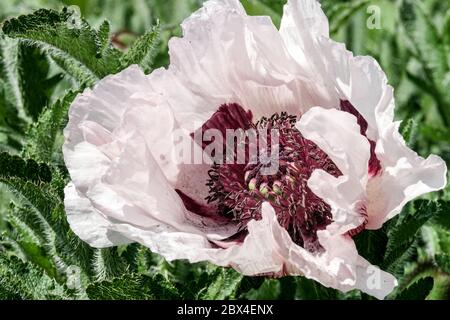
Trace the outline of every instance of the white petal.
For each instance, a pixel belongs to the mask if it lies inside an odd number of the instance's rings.
[[[239,1],[207,1],[203,7],[183,23],[183,38],[172,38],[169,43],[169,50],[171,61],[164,88],[159,89],[165,94],[181,126],[194,132],[221,105],[228,102],[240,103],[244,108],[251,109],[257,120],[262,116],[269,116],[280,111],[287,111],[292,114],[297,114],[314,104],[324,104],[331,103],[327,96],[316,93],[314,84],[306,78],[296,61],[291,58],[279,33],[269,17],[251,17],[246,15]]]
[[[322,68],[323,64],[319,58],[324,54],[320,51],[321,48],[317,42],[320,37],[328,37],[329,33],[328,19],[321,9],[320,3],[315,0],[289,0],[285,6],[280,28],[280,33],[284,41],[291,56],[299,63],[309,76],[317,77],[317,68]]]
[[[63,149],[65,162],[73,181],[78,189],[85,190],[99,179],[107,168],[109,163],[109,156],[100,151],[100,146],[112,142],[110,135],[121,123],[121,119],[127,108],[130,96],[136,92],[145,91],[147,86],[147,79],[137,66],[132,66],[116,75],[108,76],[99,82],[92,90],[88,89],[76,97],[69,111],[69,122],[64,130],[65,142]]]
[[[206,171],[204,167],[192,166],[179,166],[171,162],[173,147],[172,133],[176,126],[169,108],[163,104],[143,73],[135,67],[131,67],[119,74],[105,78],[92,90],[88,90],[76,98],[70,109],[69,122],[65,130],[66,141],[63,150],[66,164],[80,199],[87,199],[96,211],[108,220],[149,228],[161,224],[166,224],[175,229],[204,235],[214,239],[222,239],[228,237],[236,232],[236,225],[222,226],[209,219],[195,216],[187,212],[180,198],[174,189],[179,188],[194,195],[203,197],[205,193]]]
[[[303,136],[317,144],[339,168],[343,175],[337,178],[322,170],[315,170],[308,181],[309,188],[319,197],[331,206],[334,222],[326,229],[335,233],[342,234],[357,227],[365,221],[361,206],[366,198],[365,191],[368,175],[368,163],[370,156],[370,146],[368,141],[360,132],[360,128],[356,121],[356,117],[348,113],[334,109],[326,109],[318,107],[314,107],[301,117],[296,126]]]
[[[243,244],[226,250],[230,255],[231,265],[244,274],[251,275],[265,273],[274,273],[280,275],[302,275],[315,280],[326,286],[332,287],[346,292],[353,289],[359,289],[376,297],[382,299],[393,290],[397,283],[393,276],[370,264],[358,255],[354,242],[350,237],[343,235],[332,235],[326,231],[321,231],[319,235],[320,241],[326,251],[319,255],[314,255],[293,243],[287,231],[279,225],[274,210],[268,203],[264,203],[262,210],[262,220],[249,222],[249,234]]]
[[[203,201],[207,194],[208,190],[203,182],[206,181],[208,168],[204,165],[186,166],[174,163],[174,141],[173,132],[179,128],[174,119],[173,114],[168,105],[156,88],[163,80],[167,71],[161,69],[150,77],[146,77],[136,65],[130,67],[116,75],[109,76],[99,82],[92,90],[88,89],[76,98],[72,104],[69,113],[69,122],[64,131],[66,139],[63,149],[66,164],[73,180],[79,190],[85,190],[101,178],[110,165],[110,160],[119,156],[119,147],[116,142],[132,132],[138,132],[145,140],[155,159],[174,188],[180,189],[198,201]],[[200,179],[189,179],[193,174]]]
[[[391,293],[398,284],[396,278],[392,275],[380,269],[376,266],[371,265],[368,261],[363,258],[359,256],[357,262],[356,272],[357,276],[356,278],[357,280],[355,286],[362,291],[379,299],[384,299],[387,295]]]
[[[308,78],[313,79],[328,92],[334,103],[328,105],[339,108],[339,100],[349,100],[367,122],[369,126],[367,134],[370,139],[377,141],[380,133],[386,125],[392,122],[394,113],[393,90],[387,83],[387,78],[377,62],[373,58],[365,56],[354,57],[350,51],[346,50],[345,46],[330,39],[328,32],[328,22],[317,0],[289,0],[285,7],[281,25],[280,32],[292,57],[307,71]]]
[[[65,197],[64,201],[68,222],[73,232],[84,241],[88,243],[93,247],[102,248],[117,245],[126,244],[132,242],[132,240],[130,240],[119,233],[110,229],[112,223],[98,212],[92,205],[88,199],[79,195],[72,182],[65,187]]]
[[[368,197],[369,228],[379,228],[385,220],[400,212],[406,202],[425,193],[441,189],[446,185],[446,165],[439,157],[431,156],[426,160],[420,157],[406,146],[398,131],[398,126],[394,122],[394,108],[393,89],[388,85],[386,76],[376,61],[370,57],[354,57],[352,53],[346,50],[344,45],[335,42],[329,38],[327,21],[317,0],[289,0],[285,8],[280,31],[290,53],[308,73],[310,78],[323,85],[338,102],[333,105],[337,109],[340,100],[348,100],[368,123],[367,137],[376,142],[376,156],[380,160],[382,168],[380,175],[370,180],[367,191]],[[318,180],[313,174],[312,180]],[[328,183],[322,182],[323,188]]]
[[[198,145],[193,142],[188,133],[181,129],[175,119],[172,111],[166,101],[161,98],[153,89],[155,84],[160,82],[162,77],[152,76],[151,81],[152,86],[148,87],[147,92],[143,93],[137,93],[130,97],[130,103],[133,107],[128,109],[124,115],[120,127],[113,135],[118,138],[125,136],[130,132],[136,132],[143,138],[154,158],[174,189],[179,189],[199,203],[204,203],[209,190],[205,183],[208,178],[209,165],[201,163],[195,165],[189,155],[187,161],[177,155],[187,145],[191,147],[186,153],[190,155],[191,153],[198,154],[201,160],[202,155],[202,151]],[[161,70],[161,73],[167,73],[167,70]],[[197,179],[191,179],[194,175]]]
[[[360,128],[356,121],[356,117],[348,113],[334,109],[327,109],[319,107],[313,107],[308,112],[303,115],[297,123],[296,127],[302,134],[306,138],[317,144],[330,158],[338,167],[344,175],[351,175],[360,180],[362,185],[366,184],[367,178],[368,163],[370,156],[370,145],[366,138],[360,134]]]
[[[373,229],[377,229],[387,220],[399,213],[404,205],[409,201],[423,194],[441,189],[445,187],[447,183],[447,168],[445,162],[439,157],[432,155],[425,159],[420,156],[406,146],[404,140],[398,132],[398,123],[394,123],[385,130],[383,138],[377,148],[377,154],[380,158],[383,168],[382,174],[376,177],[369,182],[368,189],[368,196],[369,200],[368,209],[369,221],[366,228]]]

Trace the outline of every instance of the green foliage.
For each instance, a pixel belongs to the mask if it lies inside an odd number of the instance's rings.
[[[143,300],[166,299],[173,299],[180,298],[176,288],[160,274],[153,277],[140,274],[126,274],[126,275],[109,280],[99,282],[95,282],[89,285],[87,289],[87,294],[90,299],[101,300]]]
[[[0,181],[3,180],[18,178],[25,179],[28,181],[39,182],[39,181],[46,182],[51,182],[51,172],[48,166],[42,163],[39,164],[35,161],[31,159],[25,160],[18,156],[13,156],[6,153],[0,153],[0,165],[2,169],[0,173]]]
[[[68,298],[72,297],[68,289],[59,284],[52,278],[47,275],[40,269],[31,263],[22,261],[18,258],[13,256],[11,257],[4,256],[0,251],[0,299],[9,299],[13,300],[22,299],[54,299],[63,297]]]
[[[383,263],[385,250],[387,245],[388,239],[387,231],[388,229],[387,225],[382,228],[378,230],[368,230],[359,234],[354,238],[358,251],[364,257],[370,262],[375,265],[380,265]]]
[[[242,279],[242,275],[241,275],[232,269],[217,268],[212,274],[211,276],[214,280],[210,284],[206,291],[201,295],[201,299],[209,300],[220,299],[224,299],[228,298],[232,299],[236,297],[236,293]]]
[[[147,73],[170,62],[166,46],[171,36],[180,35],[180,22],[201,5],[202,0],[151,0],[133,1],[97,0],[6,0],[0,2],[0,18],[3,22],[0,45],[0,299],[300,299],[305,300],[328,299],[370,299],[357,290],[344,294],[302,277],[285,277],[278,279],[243,276],[232,269],[213,266],[206,263],[190,264],[185,261],[167,261],[138,244],[102,249],[92,249],[71,231],[64,210],[64,188],[69,179],[62,157],[63,132],[69,108],[76,96],[105,76],[116,73],[132,64],[137,64]],[[406,119],[401,126],[401,132],[407,144],[420,154],[437,153],[449,162],[450,158],[450,58],[450,7],[447,1],[432,0],[424,2],[411,0],[322,0],[321,4],[330,20],[330,34],[357,54],[369,54],[377,59],[396,90],[397,118]],[[410,203],[397,218],[391,220],[378,230],[365,231],[354,237],[358,251],[365,259],[396,275],[400,284],[390,299],[444,299],[449,297],[450,271],[450,186],[446,191]],[[284,0],[241,0],[250,15],[270,15],[275,25],[280,25]],[[369,5],[381,8],[381,29],[366,27],[370,14]],[[74,4],[80,8],[71,7],[60,8]]]
[[[62,129],[64,128],[67,122],[67,114],[71,103],[79,92],[77,91],[70,91],[52,105],[43,111],[37,121],[32,124],[29,129],[27,135],[26,144],[23,151],[25,157],[39,160],[45,162],[53,162],[62,165],[61,153],[61,149],[63,141]]]
[[[433,278],[429,277],[421,279],[413,284],[396,296],[397,301],[398,300],[424,300],[429,294],[433,286]]]
[[[260,287],[256,289],[252,289],[247,292],[243,295],[243,298],[245,298],[249,300],[276,300],[281,294],[281,284],[279,281],[272,279],[266,279]]]
[[[332,300],[337,299],[337,290],[325,287],[312,280],[305,278],[300,278],[297,280],[299,283],[297,289],[297,295],[300,299],[305,300],[319,300],[323,299]]]
[[[143,69],[145,73],[149,73],[152,69],[153,61],[157,53],[158,46],[160,34],[160,27],[158,23],[156,26],[136,40],[125,55],[121,58],[121,64],[125,67],[133,64],[137,64]]]
[[[64,8],[61,12],[45,9],[40,9],[29,15],[25,15],[6,21],[3,26],[3,32],[7,35],[13,38],[19,39],[30,45],[36,46],[51,56],[58,65],[82,84],[87,84],[92,85],[98,80],[109,74],[119,71],[120,67],[119,61],[121,54],[118,50],[112,47],[109,42],[104,41],[105,35],[104,26],[99,33],[94,29],[72,9]]]
[[[405,274],[405,269],[408,265],[408,261],[414,261],[414,257],[418,256],[418,249],[422,240],[419,232],[424,225],[435,223],[441,219],[448,216],[448,204],[444,202],[440,201],[416,200],[413,205],[406,208],[400,218],[390,224],[387,232],[388,240],[385,247],[384,253],[384,257],[376,262],[384,269],[392,273],[401,279]]]

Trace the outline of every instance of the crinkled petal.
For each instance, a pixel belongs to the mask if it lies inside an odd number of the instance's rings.
[[[406,202],[420,195],[443,188],[446,184],[446,167],[444,161],[438,157],[432,156],[425,160],[407,147],[398,131],[398,125],[394,123],[394,106],[393,89],[388,84],[386,76],[376,60],[367,56],[355,56],[341,44],[329,39],[327,20],[317,0],[289,0],[285,7],[280,32],[291,56],[307,71],[308,77],[326,88],[331,96],[338,100],[347,100],[354,106],[368,124],[366,136],[376,143],[375,154],[381,165],[382,169],[378,175],[369,181],[367,188],[369,228],[379,228],[383,222],[399,213]],[[323,175],[319,177],[313,175],[312,180],[322,179]],[[339,103],[331,105],[338,109]]]
[[[297,114],[315,104],[326,105],[331,103],[326,91],[317,92],[314,83],[306,78],[298,64],[291,58],[279,33],[269,17],[261,17],[247,16],[239,1],[206,1],[203,7],[182,23],[183,38],[172,38],[169,43],[170,63],[165,85],[160,89],[168,100],[180,125],[193,131],[200,126],[224,103],[238,103],[244,107],[251,109],[256,119],[281,111],[287,111],[291,114]]]
[[[328,22],[317,0],[289,0],[285,7],[280,29],[280,33],[292,57],[307,71],[308,77],[325,88],[335,103],[326,106],[339,107],[339,100],[348,100],[358,111],[368,123],[367,137],[376,141],[379,137],[379,132],[388,124],[392,122],[394,113],[393,90],[387,83],[387,79],[376,60],[367,56],[360,56],[354,57],[350,51],[346,50],[345,45],[331,40],[328,33]]]
[[[370,264],[358,255],[354,242],[350,237],[341,235],[332,235],[326,231],[320,232],[319,237],[325,251],[321,254],[312,254],[294,243],[286,230],[279,225],[275,212],[269,203],[264,203],[262,210],[262,220],[249,223],[249,234],[241,247],[234,249],[240,253],[237,257],[232,259],[235,268],[244,274],[273,273],[281,275],[302,275],[315,280],[326,286],[338,289],[344,292],[354,289],[359,289],[376,297],[382,299],[393,290],[397,283],[393,276]]]
[[[354,115],[334,109],[326,109],[319,107],[313,107],[301,117],[296,126],[303,136],[317,144],[339,168],[343,175],[336,178],[322,170],[315,170],[308,181],[309,188],[332,207],[334,225],[329,226],[330,230],[336,228],[335,232],[340,233],[356,228],[364,222],[365,218],[361,213],[361,205],[366,198],[365,191],[368,175],[368,163],[370,156],[370,146],[368,140],[360,132],[360,128]]]
[[[69,122],[64,130],[65,142],[63,148],[64,158],[73,182],[79,190],[85,191],[100,178],[108,167],[110,160],[115,154],[113,149],[110,154],[101,151],[100,146],[114,142],[110,134],[120,125],[123,115],[128,107],[128,101],[130,96],[137,92],[146,90],[147,80],[141,70],[137,66],[133,66],[116,75],[108,76],[98,83],[93,90],[88,89],[76,97],[69,111]]]
[[[315,0],[289,0],[285,6],[280,28],[280,33],[292,58],[305,70],[308,76],[316,78],[319,74],[317,68],[323,68],[324,66],[320,57],[323,55],[317,42],[320,37],[329,37],[329,27],[327,18],[321,9],[320,3]],[[319,71],[327,71],[323,69]]]
[[[447,170],[446,163],[439,156],[431,155],[426,159],[422,158],[415,152],[407,147],[402,137],[398,131],[399,123],[393,123],[384,133],[385,137],[377,147],[377,152],[383,165],[383,170],[382,174],[369,181],[368,188],[368,197],[369,201],[367,209],[368,215],[368,219],[367,229],[379,229],[385,221],[393,217],[400,212],[403,206],[409,201],[421,195],[444,188],[447,184]]]
[[[249,223],[248,228],[249,233],[243,243],[236,243],[225,249],[218,249],[203,236],[184,232],[178,232],[166,226],[155,226],[146,230],[127,224],[116,223],[112,226],[113,230],[117,231],[138,242],[148,247],[153,251],[162,255],[169,260],[186,259],[192,262],[209,261],[217,265],[232,267],[243,274],[251,276],[265,274],[288,275],[302,275],[318,281],[323,284],[346,292],[358,288],[381,299],[392,290],[396,283],[394,278],[371,265],[357,255],[356,249],[352,241],[344,237],[335,237],[332,241],[324,242],[330,251],[318,256],[314,255],[293,243],[287,231],[279,225],[274,210],[268,203],[264,203],[262,210],[262,219],[258,221],[254,220]],[[380,284],[374,279],[370,279],[373,269],[380,273],[375,275],[381,277],[381,287],[367,286],[367,280],[376,281],[375,286]]]
[[[68,222],[73,232],[84,241],[94,247],[101,248],[108,247],[116,245],[127,244],[133,241],[125,237],[120,233],[114,231],[109,227],[113,224],[94,208],[88,199],[79,195],[74,185],[71,183],[66,186],[65,191],[65,196],[64,203]]]
[[[168,179],[175,188],[180,189],[202,202],[208,193],[205,185],[199,183],[200,179],[191,179],[192,175],[207,178],[208,169],[205,165],[185,166],[174,156],[177,151],[175,141],[178,136],[174,133],[178,128],[170,108],[155,88],[162,80],[167,71],[162,69],[150,77],[146,77],[137,66],[131,66],[117,75],[109,76],[99,82],[92,90],[88,89],[76,98],[69,111],[69,122],[64,131],[66,139],[64,150],[65,161],[72,178],[78,189],[86,189],[102,176],[109,165],[110,159],[118,156],[117,140],[132,131],[139,132],[145,139],[154,157]],[[191,138],[185,137],[184,141]]]
[[[202,195],[199,191],[205,192],[205,180],[201,180],[202,175],[206,178],[207,170],[203,167],[184,165],[180,166],[172,161],[173,145],[173,132],[176,126],[169,108],[159,101],[157,94],[152,91],[147,78],[138,68],[133,66],[116,75],[105,78],[92,90],[88,90],[78,96],[72,105],[69,114],[69,122],[65,130],[66,142],[63,149],[66,164],[80,201],[87,199],[95,210],[106,219],[148,228],[160,224],[170,225],[172,228],[205,235],[213,239],[227,238],[236,232],[236,225],[224,226],[214,221],[187,212],[175,188],[184,189],[191,193]],[[77,221],[83,224],[81,216]],[[193,174],[199,179],[191,179]],[[195,186],[203,186],[201,190]]]
[[[320,107],[313,107],[300,118],[295,127],[303,134],[301,135],[317,144],[330,158],[338,167],[344,175],[351,175],[360,181],[361,185],[365,185],[367,178],[368,163],[370,156],[370,145],[368,141],[364,136],[360,134],[360,129],[356,117],[348,113],[334,109],[327,109]]]

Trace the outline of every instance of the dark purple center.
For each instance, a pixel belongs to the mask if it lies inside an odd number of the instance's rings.
[[[243,164],[215,164],[209,172],[210,179],[207,183],[210,189],[208,203],[215,204],[220,215],[227,217],[239,223],[241,228],[245,229],[248,222],[253,219],[261,220],[261,206],[264,201],[270,202],[275,211],[280,225],[285,228],[296,243],[310,251],[317,251],[321,248],[317,238],[317,231],[323,229],[330,223],[332,218],[330,206],[312,192],[306,184],[314,169],[322,169],[336,177],[342,175],[338,168],[324,152],[314,143],[304,138],[295,127],[296,117],[284,113],[276,114],[269,118],[262,118],[257,123],[252,123],[252,115],[236,104],[222,105],[217,112],[202,127],[203,131],[213,128],[225,133],[227,129],[255,129],[257,140],[244,139],[241,143],[245,144],[245,151],[258,149],[260,139],[266,139],[266,151],[256,153],[256,159],[247,153]],[[269,155],[274,146],[279,150],[276,158],[278,171],[267,174],[263,169],[271,165],[263,155]],[[279,138],[276,146],[271,145],[270,135],[265,137],[272,130],[277,130]],[[203,147],[209,145],[204,143]]]
[[[295,127],[297,117],[285,113],[275,114],[269,118],[263,118],[254,123],[251,111],[245,111],[239,104],[226,104],[221,106],[201,128],[203,134],[209,129],[217,129],[225,138],[230,129],[256,133],[256,139],[249,139],[247,134],[239,142],[245,151],[244,161],[236,163],[238,157],[236,143],[231,148],[231,161],[222,161],[213,165],[209,173],[207,184],[209,188],[208,205],[198,204],[182,192],[178,191],[188,210],[204,216],[213,217],[217,220],[235,221],[240,226],[239,239],[245,236],[247,223],[252,219],[261,220],[261,204],[267,200],[275,210],[280,225],[287,230],[294,242],[311,252],[317,252],[321,250],[316,231],[325,229],[332,221],[331,207],[309,189],[307,182],[314,170],[321,169],[336,177],[343,174],[329,157],[313,142],[304,138]],[[366,136],[368,123],[348,101],[341,101],[340,109],[356,116],[362,135]],[[382,168],[375,154],[375,142],[368,139],[371,146],[371,155],[368,171],[371,176],[376,175]],[[276,171],[269,174],[264,169],[271,165],[267,157],[273,150],[277,150],[276,160],[278,164]],[[279,133],[274,146],[268,134],[272,129]],[[230,150],[229,141],[223,138],[223,156]],[[351,237],[364,229],[363,225],[348,233]],[[258,151],[260,139],[265,139],[265,149]],[[202,142],[202,148],[207,148],[211,142]],[[250,150],[258,150],[256,154],[251,154]]]

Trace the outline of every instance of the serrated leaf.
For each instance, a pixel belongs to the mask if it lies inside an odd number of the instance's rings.
[[[19,178],[34,182],[50,182],[52,178],[51,170],[48,166],[42,163],[38,163],[31,159],[25,160],[17,156],[13,156],[4,152],[0,154],[0,182],[5,181],[10,178]]]
[[[62,272],[71,265],[76,265],[88,276],[92,276],[92,264],[93,250],[76,236],[71,231],[67,221],[62,202],[63,197],[61,193],[65,183],[61,178],[57,171],[50,173],[50,169],[44,165],[38,165],[32,160],[24,160],[17,156],[12,156],[5,154],[0,154],[0,181],[11,193],[23,209],[29,211],[29,216],[25,218],[19,215],[14,216],[31,228],[33,232],[42,238],[43,248],[52,259],[54,263]],[[28,223],[28,218],[39,222],[35,224]]]
[[[31,119],[27,113],[23,99],[19,78],[19,48],[18,41],[13,39],[9,39],[0,32],[0,146],[0,151],[7,151],[16,152],[21,149],[23,136],[26,127]]]
[[[115,247],[110,248],[100,249],[95,252],[93,266],[94,264],[95,276],[96,280],[105,280],[114,278],[119,276],[124,273],[127,269],[127,263],[123,258],[119,256],[118,249],[119,248]]]
[[[384,262],[383,264],[384,268],[391,267],[396,263],[398,264],[398,261],[412,245],[416,239],[416,235],[419,229],[433,217],[440,212],[440,206],[438,202],[423,200],[418,200],[414,202],[415,210],[404,215],[401,220],[399,219],[398,223],[390,230]]]
[[[70,294],[67,289],[59,284],[53,279],[48,276],[41,270],[30,263],[23,262],[18,257],[7,257],[0,252],[0,299],[65,299],[70,297]]]
[[[366,259],[371,263],[375,265],[380,265],[383,261],[387,243],[388,242],[387,231],[387,227],[384,227],[378,230],[365,230],[354,237],[355,243],[359,254]]]
[[[278,299],[281,294],[281,286],[280,281],[273,279],[266,279],[260,287],[256,289],[252,289],[245,293],[242,297],[246,299],[253,300],[274,300]]]
[[[151,72],[152,68],[153,60],[156,55],[158,50],[158,46],[160,38],[160,28],[159,23],[157,25],[136,40],[126,54],[122,57],[121,62],[123,68],[130,66],[128,65],[136,64],[140,66],[147,74]]]
[[[67,115],[70,105],[79,92],[80,91],[69,91],[64,97],[58,100],[51,106],[46,109],[39,118],[30,128],[27,135],[27,141],[23,151],[24,156],[44,162],[48,162],[52,161],[55,163],[62,164],[62,158],[61,149],[63,141],[62,130],[66,124],[68,116]]]
[[[13,38],[19,39],[29,44],[38,46],[52,57],[64,70],[70,74],[81,83],[85,83],[89,85],[109,74],[114,73],[120,70],[120,61],[121,53],[110,45],[103,47],[104,39],[104,34],[99,35],[93,28],[72,9],[65,8],[60,12],[47,9],[40,9],[31,14],[11,19],[5,22],[3,26],[3,32]]]
[[[54,79],[48,77],[50,68],[49,62],[45,54],[38,49],[28,46],[23,43],[19,43],[19,52],[18,79],[19,81],[23,104],[26,114],[34,120],[38,118],[42,110],[50,100],[50,96],[55,84]],[[55,79],[59,79],[58,75]]]
[[[337,290],[330,288],[328,288],[313,280],[309,279],[305,277],[297,277],[297,287],[296,298],[302,300],[321,300],[323,299],[330,300],[336,299],[337,295]]]
[[[433,278],[429,277],[425,277],[427,278],[423,278],[412,284],[407,288],[400,292],[395,298],[397,300],[424,300],[428,295],[432,289],[433,287]]]
[[[212,280],[207,289],[203,294],[201,294],[200,298],[206,300],[213,300],[234,299],[237,291],[242,280],[243,276],[234,270],[230,268],[217,268],[211,276]]]
[[[179,295],[175,287],[161,275],[157,275],[153,277],[137,274],[127,274],[120,277],[115,278],[111,280],[96,282],[89,285],[86,291],[89,298],[93,300],[136,300],[173,299],[179,297]]]
[[[98,37],[99,46],[102,50],[102,51],[108,48],[110,41],[110,28],[111,28],[110,24],[108,20],[104,20],[103,22],[98,29],[98,33],[97,31]]]
[[[447,126],[450,122],[450,113],[446,105],[450,100],[450,95],[447,89],[450,82],[450,60],[448,60],[448,48],[445,44],[445,39],[439,32],[437,27],[431,16],[427,10],[425,4],[417,1],[409,0],[401,0],[400,16],[403,28],[405,31],[412,54],[420,61],[426,80],[421,82],[425,86],[433,88],[427,91],[436,99],[438,109],[441,114],[443,121]],[[409,77],[414,80],[415,77]],[[448,32],[444,31],[444,34]]]
[[[2,87],[3,102],[0,106],[7,108],[12,108],[13,111],[6,109],[0,111],[14,113],[18,119],[26,122],[30,120],[27,116],[24,105],[22,92],[21,91],[19,77],[19,42],[16,40],[7,38],[4,34],[0,32],[0,76]]]
[[[402,122],[402,125],[400,129],[403,137],[407,145],[412,146],[414,142],[416,134],[417,134],[418,125],[416,121],[412,118],[410,118],[407,120]]]
[[[440,225],[441,226],[445,229],[449,231],[450,231],[450,201],[446,201],[440,200],[438,202],[437,200],[439,211],[434,215],[433,220],[433,222]]]

